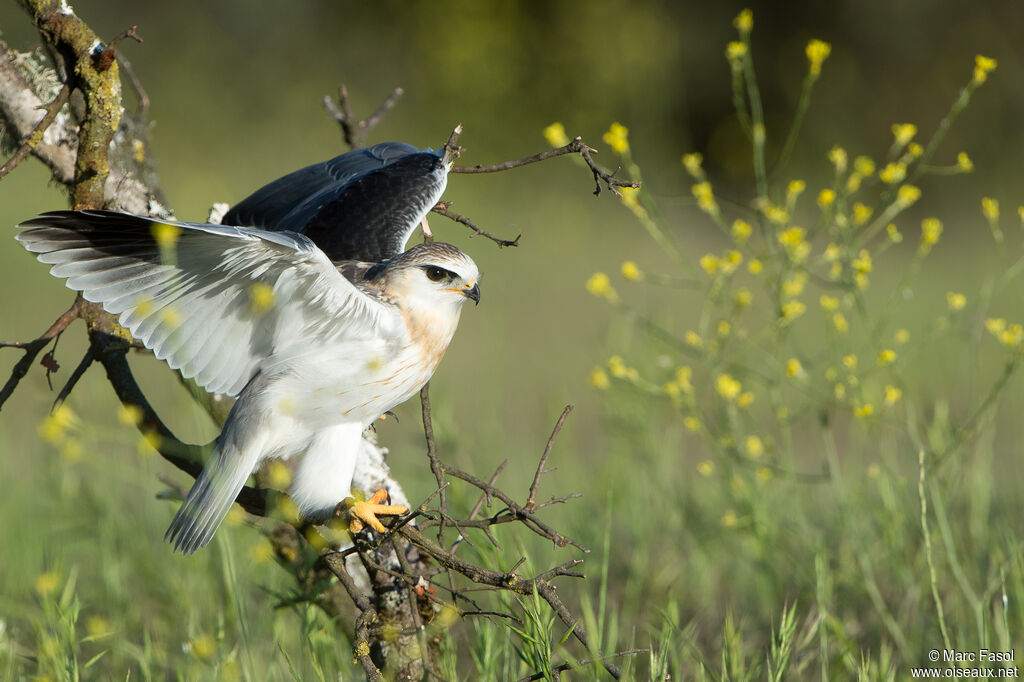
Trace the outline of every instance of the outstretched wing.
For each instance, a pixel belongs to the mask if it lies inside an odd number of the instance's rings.
[[[222,219],[223,224],[293,231],[309,237],[332,261],[349,260],[380,262],[401,253],[415,227],[437,202],[445,189],[449,167],[435,152],[398,142],[386,142],[338,156],[328,161],[301,169],[268,184],[234,206]]]
[[[310,240],[297,234],[201,224],[166,222],[109,211],[54,211],[25,222],[16,238],[58,277],[66,279],[68,287],[82,292],[87,300],[100,303],[158,357],[211,392],[237,395],[271,355],[337,339],[362,338],[378,330],[383,307],[349,283]]]

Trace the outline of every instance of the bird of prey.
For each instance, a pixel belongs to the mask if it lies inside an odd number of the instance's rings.
[[[402,185],[402,174],[376,158],[352,172],[342,185],[333,173],[343,157],[296,172],[258,191],[231,211],[234,221],[253,222],[284,231],[206,224],[170,222],[107,211],[52,211],[24,223],[16,239],[89,301],[99,302],[154,354],[210,392],[238,396],[211,455],[165,535],[181,553],[190,553],[208,544],[249,475],[266,459],[301,457],[290,491],[303,517],[315,521],[331,517],[340,501],[348,497],[361,434],[376,418],[415,394],[433,374],[456,329],[463,303],[479,302],[478,269],[470,257],[450,244],[430,242],[403,251],[407,238],[444,191],[447,169],[435,153],[414,151],[399,156],[420,164],[412,174],[420,180]],[[418,194],[389,208],[378,203],[387,195],[377,191],[378,206],[362,209],[379,222],[364,230],[338,208],[361,206],[343,190],[354,184],[366,193],[375,187],[418,187]],[[379,531],[385,530],[374,514],[397,513],[377,495],[352,509],[352,513]],[[343,226],[332,243],[331,220]],[[397,142],[365,151],[390,152]],[[326,238],[323,247],[315,243],[310,233]],[[362,260],[332,259],[331,252]],[[283,195],[274,199],[275,184]]]

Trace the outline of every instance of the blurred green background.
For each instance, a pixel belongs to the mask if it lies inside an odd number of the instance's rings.
[[[100,35],[114,36],[134,23],[145,44],[121,43],[120,51],[131,61],[151,100],[153,154],[170,204],[181,220],[203,220],[212,202],[234,202],[278,175],[345,151],[338,127],[325,115],[319,100],[345,82],[358,115],[367,116],[394,86],[405,88],[405,98],[373,133],[370,142],[394,139],[438,147],[456,123],[464,124],[462,164],[490,163],[532,154],[547,147],[540,130],[555,120],[599,150],[598,161],[613,169],[619,162],[600,137],[613,120],[629,126],[632,154],[661,210],[663,228],[689,257],[723,248],[724,240],[695,208],[680,156],[698,150],[719,195],[745,204],[751,182],[749,154],[732,106],[725,44],[736,36],[731,21],[743,4],[696,2],[321,2],[293,3],[209,2],[141,3],[124,0],[78,0],[73,7]],[[484,229],[509,239],[522,232],[521,247],[502,250],[438,216],[430,219],[436,235],[467,250],[483,269],[481,306],[465,311],[460,329],[431,387],[445,458],[484,477],[506,456],[512,460],[502,481],[524,493],[549,430],[564,403],[577,404],[552,458],[561,469],[545,478],[544,494],[584,492],[589,515],[608,497],[620,467],[606,466],[607,457],[629,457],[628,447],[610,447],[614,419],[586,379],[592,367],[640,342],[631,327],[613,322],[606,305],[586,293],[582,284],[594,270],[613,272],[628,258],[649,272],[670,269],[671,263],[613,195],[593,196],[589,171],[564,158],[495,175],[452,175],[445,198]],[[930,267],[936,292],[972,287],[993,256],[977,203],[983,195],[999,198],[1009,222],[1023,198],[1024,94],[1023,6],[1015,0],[975,3],[871,2],[754,3],[754,56],[766,109],[770,156],[778,149],[799,95],[807,40],[820,37],[833,45],[787,176],[807,179],[810,197],[831,181],[825,151],[834,144],[880,159],[891,142],[891,123],[914,122],[926,140],[970,75],[977,52],[1000,64],[951,132],[934,163],[953,165],[957,151],[968,151],[977,170],[967,177],[928,176],[919,183],[925,196],[904,221],[909,227],[925,215],[943,216],[947,234]],[[102,425],[81,475],[65,481],[71,497],[45,487],[65,464],[35,433],[54,395],[36,366],[0,415],[0,482],[24,490],[15,503],[0,502],[0,538],[19,549],[17,560],[0,563],[0,605],[11,605],[55,554],[68,564],[83,561],[94,532],[75,495],[120,496],[129,487],[142,534],[155,535],[171,517],[173,506],[153,499],[170,467],[148,459],[134,464],[135,435],[116,423],[113,396],[96,367],[88,373],[69,403],[85,422]],[[27,340],[46,328],[73,296],[10,240],[0,251],[0,340]],[[423,456],[417,405],[410,403],[378,431],[412,500],[427,496],[435,487]],[[66,204],[40,164],[30,159],[0,183],[0,221],[11,238],[17,221]],[[136,360],[144,383],[173,429],[186,439],[210,439],[215,432],[156,362]],[[634,304],[677,332],[690,328],[698,304],[678,304],[674,292],[641,285],[623,285]],[[25,15],[9,1],[0,6],[0,29],[10,46],[29,50],[38,40]],[[69,375],[83,347],[74,327],[59,343],[57,385]],[[206,564],[172,557],[150,536],[153,562],[185,573]],[[956,398],[957,388],[936,365],[922,368],[921,380]],[[552,511],[553,524],[586,525],[571,505]],[[691,479],[694,467],[661,462],[656,475]],[[20,355],[6,349],[0,356],[3,376]],[[46,536],[50,533],[73,544],[54,550]],[[1002,314],[1020,310],[1020,297],[1012,295]],[[23,525],[25,499],[37,524]],[[1017,462],[1004,481],[1022,480]],[[139,538],[108,539],[116,546]]]

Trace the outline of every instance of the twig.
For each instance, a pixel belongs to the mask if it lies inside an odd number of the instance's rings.
[[[364,120],[358,120],[351,107],[346,86],[341,84],[338,90],[338,100],[337,105],[328,94],[324,96],[322,102],[329,116],[340,125],[345,143],[352,149],[358,149],[363,147],[367,136],[396,105],[404,94],[404,90],[400,88],[395,88],[371,116]]]
[[[91,345],[84,354],[81,360],[59,393],[52,406],[51,411],[56,410],[66,399],[95,359],[92,350]]]
[[[430,400],[429,395],[429,382],[422,387],[420,394],[422,419],[427,450],[427,455],[430,463],[430,467],[437,481],[442,515],[438,535],[438,542],[442,541],[445,528],[445,519],[448,512],[447,508],[446,485],[444,474],[445,467],[441,463],[438,457],[432,424]]]
[[[0,347],[20,348],[25,351],[25,355],[16,364],[12,370],[10,377],[0,391],[0,409],[16,388],[21,380],[27,373],[38,354],[44,348],[73,321],[81,316],[83,307],[87,303],[79,295],[72,306],[59,317],[54,322],[43,334],[33,341],[24,343],[18,342],[0,343]]]
[[[131,64],[123,55],[118,55],[117,59],[120,67],[124,73],[136,94],[138,107],[137,112],[144,117],[148,114],[150,103],[149,96]]]
[[[620,196],[620,192],[616,188],[620,187],[639,188],[641,183],[635,182],[622,181],[614,178],[615,173],[609,173],[598,166],[593,160],[591,155],[598,152],[584,143],[581,137],[577,136],[565,146],[549,150],[516,160],[490,165],[460,166],[453,166],[450,172],[468,174],[498,172],[503,171],[567,154],[579,154],[587,164],[594,175],[596,185],[595,196],[600,194],[602,181],[613,194]]]
[[[525,525],[543,537],[551,540],[558,546],[569,544],[585,552],[590,552],[587,548],[573,539],[559,533],[548,526],[531,513],[515,502],[505,493],[471,474],[443,464],[445,474],[461,479],[485,491],[491,496],[501,500],[517,518],[523,521]]]
[[[133,25],[111,40],[106,46],[95,58],[96,64],[98,69],[104,71],[109,69],[116,57],[116,48],[119,43],[126,38],[130,38],[141,44],[143,40],[136,32],[137,26]]]
[[[52,125],[61,109],[68,99],[70,91],[69,86],[65,83],[56,96],[45,108],[47,113],[36,125],[29,134],[25,136],[21,144],[14,154],[0,167],[0,179],[4,178],[13,169],[42,141],[45,131]]]
[[[369,680],[373,682],[385,680],[382,674],[374,663],[370,655],[369,632],[369,625],[377,618],[377,612],[369,598],[358,589],[345,564],[345,559],[335,552],[329,552],[322,555],[323,560],[342,585],[361,612],[354,626],[355,636],[354,656],[359,659]]]
[[[398,102],[404,95],[404,90],[400,87],[395,87],[392,91],[374,113],[364,121],[359,122],[360,127],[367,133],[373,129],[388,113],[393,110]]]
[[[530,487],[527,502],[524,509],[528,511],[534,511],[536,500],[536,496],[541,476],[551,470],[545,469],[546,463],[554,444],[554,442],[562,428],[567,417],[573,409],[573,405],[570,404],[565,406],[552,431],[539,462],[533,481]]]
[[[462,215],[449,210],[452,202],[448,201],[441,201],[430,210],[468,227],[477,235],[482,236],[496,243],[499,248],[506,247],[515,247],[519,246],[519,241],[522,235],[521,233],[513,240],[505,240],[483,230],[476,225],[469,219]]]
[[[469,514],[466,521],[472,521],[483,505],[485,501],[490,500],[486,491],[482,491],[480,497]],[[493,486],[501,473],[509,461],[506,457],[497,467],[488,484]],[[465,537],[461,532],[459,536],[450,547],[449,552],[454,552]],[[490,538],[490,532],[486,533]]]

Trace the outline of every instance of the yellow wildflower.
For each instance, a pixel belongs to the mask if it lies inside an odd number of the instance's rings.
[[[779,243],[790,251],[798,247],[804,243],[805,230],[803,228],[794,226],[783,231],[778,235],[777,239]]]
[[[704,179],[705,175],[701,165],[703,158],[700,153],[687,153],[682,158],[682,163],[689,174],[696,180],[701,181]]]
[[[811,75],[816,77],[820,74],[822,63],[829,57],[831,50],[831,44],[817,39],[813,39],[808,42],[805,50],[809,63],[809,70]]]
[[[608,275],[602,272],[596,272],[586,282],[585,286],[587,291],[598,298],[603,298],[613,302],[618,299],[616,291],[611,285]]]
[[[629,369],[621,357],[622,356],[614,355],[608,359],[607,364],[608,368],[613,377],[622,379],[627,377],[629,373]]]
[[[939,219],[932,217],[923,220],[921,224],[922,231],[921,242],[921,246],[922,250],[927,251],[935,244],[939,241],[943,230],[943,225]]]
[[[896,202],[901,208],[905,208],[914,204],[921,197],[921,190],[915,186],[909,185],[901,185],[898,190]]]
[[[960,152],[957,156],[957,168],[960,172],[967,173],[972,172],[974,168],[973,162],[972,161],[966,152]]]
[[[1005,318],[989,318],[985,320],[985,327],[992,335],[998,336],[1005,331],[1007,324]]]
[[[1019,324],[1014,323],[1008,325],[1005,330],[1001,331],[998,336],[1000,343],[1006,346],[1011,347],[1019,346],[1024,338],[1024,328]]]
[[[804,314],[806,310],[806,306],[803,302],[796,300],[783,303],[780,310],[782,324],[787,324],[798,318]]]
[[[844,148],[835,145],[828,153],[828,159],[834,166],[837,174],[845,173],[848,163],[848,155]]]
[[[693,389],[691,382],[692,374],[692,369],[688,366],[682,366],[676,369],[674,381],[684,393],[692,393]]]
[[[643,273],[634,261],[625,261],[621,266],[620,271],[623,277],[632,281],[639,281],[643,279]]]
[[[838,259],[841,253],[840,247],[834,243],[829,243],[826,247],[823,253],[823,257],[826,262],[832,262]]]
[[[734,27],[742,34],[748,33],[752,30],[753,24],[753,18],[752,11],[748,8],[744,9],[734,18],[733,23]]]
[[[729,510],[722,516],[720,520],[720,524],[724,527],[729,528],[734,527],[738,524],[738,519],[737,515],[733,510]]]
[[[287,490],[292,481],[291,469],[281,460],[277,459],[271,461],[267,468],[267,482],[271,488],[278,490]]]
[[[952,311],[958,311],[964,308],[966,304],[966,296],[963,294],[958,292],[948,291],[946,295],[948,307]]]
[[[817,203],[821,208],[825,208],[833,204],[837,195],[834,190],[827,188],[820,191],[817,198]]]
[[[801,363],[798,358],[793,357],[788,360],[786,364],[786,373],[789,378],[803,378],[806,374]]]
[[[891,406],[898,402],[902,396],[902,390],[897,387],[890,385],[886,385],[884,388],[884,401],[887,406]]]
[[[628,128],[615,121],[611,125],[608,131],[604,133],[602,139],[607,144],[618,154],[624,154],[629,150],[628,135]]]
[[[265,540],[260,540],[250,546],[247,552],[247,556],[251,562],[258,565],[267,563],[273,559],[274,555],[274,550],[271,544]]]
[[[742,393],[742,384],[733,378],[728,374],[723,373],[718,375],[716,379],[716,389],[719,394],[728,401],[733,401]]]
[[[737,290],[733,297],[734,305],[738,308],[744,308],[750,304],[752,300],[752,295],[749,289],[745,287],[742,287]]]
[[[894,341],[899,345],[903,345],[908,342],[910,338],[910,334],[908,330],[902,328],[898,329],[894,335]]]
[[[997,61],[979,54],[975,58],[975,66],[973,76],[973,82],[977,85],[984,83],[987,79],[988,73],[994,70],[997,66]]]
[[[697,470],[701,475],[706,477],[710,476],[714,473],[715,469],[715,463],[711,460],[705,460],[697,463]]]
[[[727,44],[726,51],[726,56],[728,61],[733,64],[740,62],[747,52],[747,46],[745,43],[738,41],[731,41]]]
[[[741,219],[737,219],[733,222],[731,231],[732,237],[735,243],[740,246],[744,245],[751,234],[752,228],[749,223]]]
[[[177,242],[180,237],[182,230],[180,226],[169,223],[161,222],[154,222],[151,226],[150,231],[159,248],[163,250],[171,249]]]
[[[874,408],[872,404],[868,403],[855,407],[854,412],[855,417],[863,419],[867,418],[872,416],[874,412]]]
[[[212,636],[203,634],[191,640],[188,644],[188,651],[197,658],[201,660],[207,660],[213,657],[216,652],[216,642]]]
[[[852,260],[851,265],[855,272],[860,273],[867,274],[871,272],[873,268],[872,260],[870,252],[866,249],[861,249],[858,255],[858,257]]]
[[[855,371],[858,365],[858,357],[854,354],[848,354],[842,358],[843,365],[850,371]]]
[[[861,154],[854,159],[853,165],[855,172],[864,177],[869,177],[874,174],[876,169],[875,162],[869,157]]]
[[[729,335],[731,331],[731,323],[727,320],[720,320],[717,325],[717,332],[720,337],[725,337]]]
[[[698,207],[703,211],[711,215],[717,215],[719,211],[717,204],[714,198],[711,183],[707,181],[703,181],[693,185],[691,189],[693,195],[697,200]]]
[[[143,412],[142,408],[136,405],[132,405],[120,404],[118,411],[118,420],[122,425],[129,426],[136,426],[141,423],[143,416]]]
[[[726,274],[732,274],[739,266],[742,263],[743,259],[742,253],[736,250],[727,250],[719,262],[723,273]]]
[[[748,263],[747,267],[750,274],[755,275],[759,275],[763,270],[763,263],[758,259],[751,259]]]
[[[684,335],[684,339],[686,343],[692,347],[697,348],[701,347],[704,344],[699,334],[689,329]]]
[[[789,182],[787,188],[786,196],[787,202],[795,201],[798,196],[806,189],[806,184],[803,180],[797,179]]]
[[[855,171],[848,176],[846,186],[847,192],[850,194],[856,193],[860,188],[864,177],[859,173]]]
[[[793,273],[790,277],[786,278],[782,283],[781,289],[784,296],[791,297],[799,296],[803,292],[805,284],[807,280],[807,272],[802,270]]]
[[[827,295],[821,295],[819,299],[819,303],[822,309],[829,312],[837,310],[840,304],[839,298]]]
[[[273,306],[275,302],[275,295],[271,286],[264,282],[255,282],[248,287],[248,293],[252,312],[258,316],[270,310]]]
[[[755,474],[758,480],[764,482],[771,480],[774,476],[774,472],[770,468],[766,467],[760,467],[756,470]],[[759,526],[759,531],[763,528]]]
[[[686,429],[692,432],[695,432],[700,430],[702,426],[701,421],[696,417],[692,416],[688,416],[684,418],[683,422]]]
[[[998,200],[990,197],[982,197],[981,202],[982,212],[985,218],[990,221],[994,221],[998,219],[1000,214]]]
[[[589,382],[592,387],[601,390],[607,389],[610,385],[610,381],[608,376],[603,369],[599,367],[596,367],[591,370],[589,377]]]
[[[756,435],[748,435],[746,438],[744,443],[746,452],[749,458],[754,459],[760,458],[764,452],[764,446],[762,440]]]
[[[923,146],[916,142],[912,142],[907,146],[907,150],[910,155],[915,158],[918,158],[922,156],[924,152]]]
[[[34,587],[37,594],[44,597],[54,592],[60,584],[59,576],[53,571],[46,571],[37,576]]]
[[[880,366],[885,366],[893,363],[897,358],[896,352],[891,349],[884,349],[878,353],[877,360],[877,364]]]
[[[846,386],[842,383],[836,383],[833,388],[834,394],[836,400],[841,401],[845,399],[846,395]]]
[[[848,322],[842,312],[835,312],[832,317],[833,325],[839,334],[846,334],[848,331]]]
[[[737,397],[736,402],[737,406],[741,408],[745,408],[752,404],[755,400],[755,396],[752,392],[746,391],[748,392],[744,392]]]
[[[895,224],[891,223],[887,225],[886,229],[889,240],[893,243],[901,243],[903,238]]]
[[[545,139],[551,147],[555,148],[567,145],[570,141],[566,133],[564,125],[560,122],[554,122],[543,129],[542,133]]]
[[[700,258],[699,263],[701,267],[709,276],[713,276],[719,269],[721,265],[721,261],[718,256],[710,253],[707,253]]]
[[[854,225],[860,226],[865,224],[870,218],[873,213],[873,209],[870,207],[860,202],[855,202],[852,208],[852,221]]]
[[[62,403],[48,415],[43,419],[38,428],[39,435],[45,440],[53,444],[58,444],[63,440],[69,430],[75,427],[78,423],[78,418],[67,403]]]
[[[902,182],[906,176],[906,165],[901,162],[893,162],[886,165],[879,174],[879,177],[884,183],[892,185]]]
[[[785,207],[776,205],[770,202],[766,202],[761,208],[763,215],[772,223],[780,225],[785,225],[789,219],[789,214]]]
[[[913,138],[916,134],[917,130],[916,125],[909,123],[903,124],[893,124],[891,129],[893,134],[896,146],[901,148],[907,145]]]

